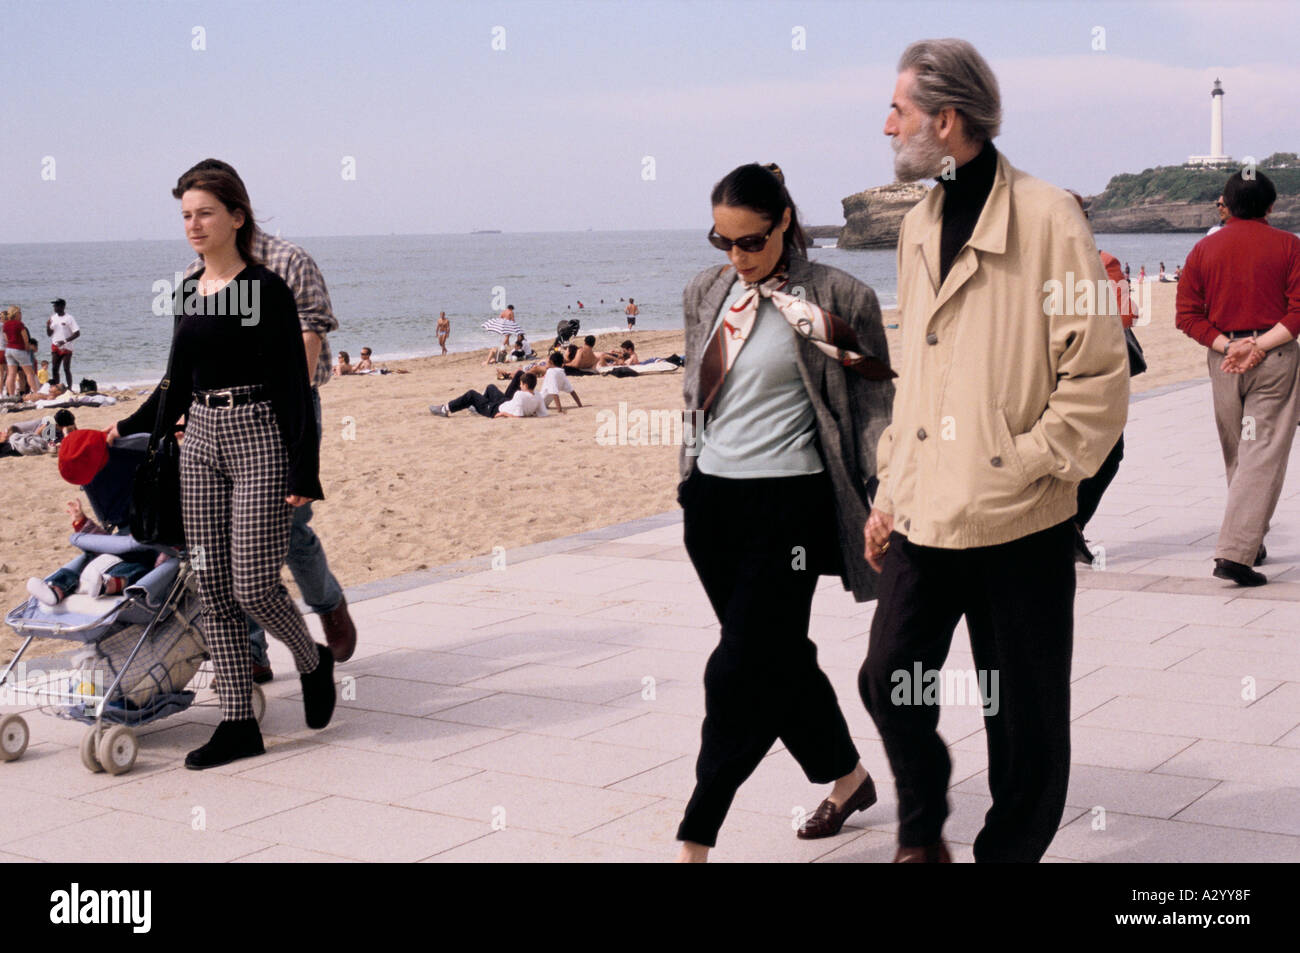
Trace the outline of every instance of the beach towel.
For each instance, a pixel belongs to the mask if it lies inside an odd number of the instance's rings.
[[[622,378],[673,372],[680,369],[679,365],[666,360],[654,360],[635,365],[614,365],[599,369],[602,375]]]

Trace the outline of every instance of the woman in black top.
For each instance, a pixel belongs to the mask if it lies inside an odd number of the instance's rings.
[[[186,767],[203,769],[265,752],[251,704],[252,679],[246,613],[289,647],[301,676],[307,725],[317,729],[326,726],[334,708],[333,657],[325,646],[314,643],[279,576],[288,548],[292,508],[323,496],[319,481],[315,422],[307,374],[284,372],[285,365],[307,366],[295,301],[284,281],[255,260],[251,250],[254,221],[247,193],[239,179],[221,170],[205,170],[187,176],[172,194],[181,199],[187,237],[205,265],[177,290],[169,388],[158,387],[140,409],[111,428],[109,438],[153,430],[161,401],[163,426],[173,428],[183,413],[188,418],[180,458],[184,528],[203,604],[202,624],[215,668],[223,718],[209,743],[187,754]]]

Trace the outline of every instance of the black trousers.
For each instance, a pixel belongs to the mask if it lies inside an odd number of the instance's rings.
[[[1095,475],[1080,482],[1077,495],[1078,509],[1075,521],[1082,530],[1094,515],[1105,492],[1117,473],[1124,454],[1124,443],[1122,434]]]
[[[721,638],[705,667],[705,713],[694,790],[676,837],[712,847],[738,787],[749,777],[779,737],[813,783],[828,783],[850,773],[860,760],[830,682],[817,665],[816,645],[808,638],[811,604],[820,573],[839,565],[832,487],[826,475],[757,479],[731,479],[706,475],[697,468],[682,489],[685,545],[722,627]]]
[[[1068,522],[999,546],[952,550],[914,545],[898,532],[892,534],[879,585],[879,602],[872,624],[868,655],[859,675],[860,693],[879,730],[896,780],[899,808],[899,845],[907,848],[937,843],[948,813],[947,792],[951,767],[945,744],[937,732],[940,709],[933,699],[923,703],[911,685],[918,673],[942,669],[959,617],[966,616],[974,660],[989,696],[984,708],[992,805],[973,847],[977,862],[1037,862],[1055,836],[1063,811],[1070,772],[1069,698],[1075,582],[1072,528]]]
[[[447,403],[448,410],[453,413],[472,407],[481,415],[489,418],[495,416],[499,407],[512,398],[519,388],[523,371],[517,371],[503,394],[495,384],[489,384],[481,394],[473,389]]]

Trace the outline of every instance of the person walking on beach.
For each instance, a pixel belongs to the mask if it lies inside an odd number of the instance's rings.
[[[447,355],[447,341],[449,337],[450,329],[450,323],[444,310],[440,315],[436,325],[437,340],[441,349],[441,355]]]
[[[627,321],[627,330],[632,331],[635,327],[636,319],[639,314],[639,308],[635,303],[633,298],[629,297],[627,306],[625,308],[625,314]]]
[[[52,381],[58,384],[60,367],[64,369],[69,390],[73,389],[73,380],[71,368],[72,349],[70,343],[80,337],[80,329],[75,319],[65,312],[66,302],[61,298],[56,298],[51,303],[55,311],[47,320],[46,332],[51,341]]]
[[[34,347],[30,334],[23,321],[21,307],[11,306],[0,313],[0,319],[4,342],[6,376],[4,383],[3,394],[11,396],[18,396],[20,374],[24,377],[31,392],[35,394],[39,387],[35,370]]]
[[[778,166],[749,164],[733,170],[713,187],[710,243],[727,253],[730,264],[701,271],[684,290],[685,355],[683,395],[688,416],[704,422],[695,447],[683,442],[678,498],[684,509],[684,544],[721,626],[721,637],[704,670],[705,708],[695,787],[677,832],[680,862],[705,862],[737,791],[780,738],[813,784],[832,784],[827,796],[797,831],[804,840],[837,835],[848,816],[872,806],[877,796],[808,634],[813,597],[820,575],[837,575],[858,602],[875,597],[875,579],[863,557],[861,541],[874,477],[873,450],[889,419],[893,390],[880,309],[873,289],[840,270],[808,261],[797,212]]]
[[[328,334],[338,328],[325,282],[315,260],[301,247],[275,236],[271,236],[253,224],[252,255],[283,280],[293,293],[306,357],[306,369],[310,385],[310,398],[318,454],[323,435],[319,389],[334,377]],[[356,649],[356,630],[341,586],[330,569],[322,543],[310,525],[314,513],[311,500],[293,510],[288,553],[286,560],[303,600],[319,618],[335,662],[348,662]],[[274,678],[267,650],[266,635],[255,619],[249,618],[255,681],[262,684]],[[198,163],[179,178],[173,197],[181,199],[186,178],[208,170],[229,174],[244,188],[242,179],[231,165],[211,157]],[[190,264],[186,276],[194,274],[204,265],[201,257]],[[287,364],[281,372],[296,373],[296,364]]]
[[[1268,225],[1266,219],[1278,194],[1270,179],[1258,170],[1252,179],[1235,172],[1223,191],[1230,217],[1220,231],[1199,241],[1187,257],[1176,293],[1176,327],[1206,348],[1214,411],[1228,484],[1228,498],[1215,551],[1214,576],[1245,586],[1263,586],[1268,578],[1252,568],[1266,560],[1264,539],[1281,493],[1300,412],[1300,346],[1294,341],[1300,329],[1300,237]]]
[[[1039,861],[1053,838],[1064,809],[1070,769],[1070,679],[1075,581],[1072,525],[1079,481],[1095,473],[1123,430],[1128,404],[1128,366],[1122,328],[1112,315],[1077,314],[1072,295],[1046,296],[1045,289],[1073,278],[1103,288],[1105,274],[1084,215],[1068,193],[1017,170],[992,146],[1002,120],[998,82],[984,58],[964,39],[919,40],[904,51],[884,133],[892,138],[899,181],[938,177],[938,184],[903,220],[899,240],[899,309],[905,359],[890,426],[879,443],[879,486],[866,530],[867,558],[881,573],[867,656],[859,675],[860,694],[878,729],[895,776],[899,815],[897,862],[949,862],[941,831],[948,814],[949,754],[938,732],[939,707],[922,702],[922,683],[933,684],[947,657],[956,624],[965,615],[984,707],[992,806],[973,845],[976,862]]]
[[[111,427],[107,439],[154,430],[158,420],[168,433],[184,413],[187,423],[179,459],[186,548],[203,556],[195,564],[202,606],[201,624],[214,665],[223,718],[208,742],[185,757],[186,768],[206,769],[265,752],[251,702],[252,674],[246,614],[286,644],[300,673],[306,725],[318,729],[328,725],[335,705],[334,658],[327,646],[315,643],[279,575],[290,545],[292,510],[323,496],[318,474],[318,447],[301,325],[291,290],[278,275],[254,259],[255,224],[247,191],[234,173],[208,168],[182,177],[178,189],[187,238],[205,264],[176,291],[168,389],[159,386],[136,412]]]

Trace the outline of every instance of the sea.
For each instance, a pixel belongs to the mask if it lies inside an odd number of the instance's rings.
[[[612,231],[369,236],[283,236],[301,245],[315,258],[325,278],[340,327],[329,339],[334,351],[348,350],[354,360],[363,345],[380,361],[439,354],[434,327],[441,310],[453,323],[448,350],[486,349],[498,339],[480,326],[513,303],[517,319],[535,345],[550,344],[560,320],[579,319],[582,334],[624,330],[627,298],[634,298],[640,309],[636,330],[679,329],[682,325],[681,298],[684,285],[701,269],[725,262],[725,255],[707,243],[704,228],[685,231]],[[76,380],[91,377],[101,388],[154,384],[165,370],[171,318],[155,313],[156,282],[172,282],[194,257],[186,241],[180,240],[0,245],[0,308],[18,303],[32,335],[44,344],[44,324],[53,298],[62,297],[83,331],[74,345],[73,370]],[[1153,280],[1162,261],[1171,275],[1201,234],[1097,234],[1097,245],[1130,265],[1134,279],[1142,265]],[[884,309],[896,305],[896,258],[894,250],[843,250],[820,238],[809,257],[853,274],[874,289]]]

